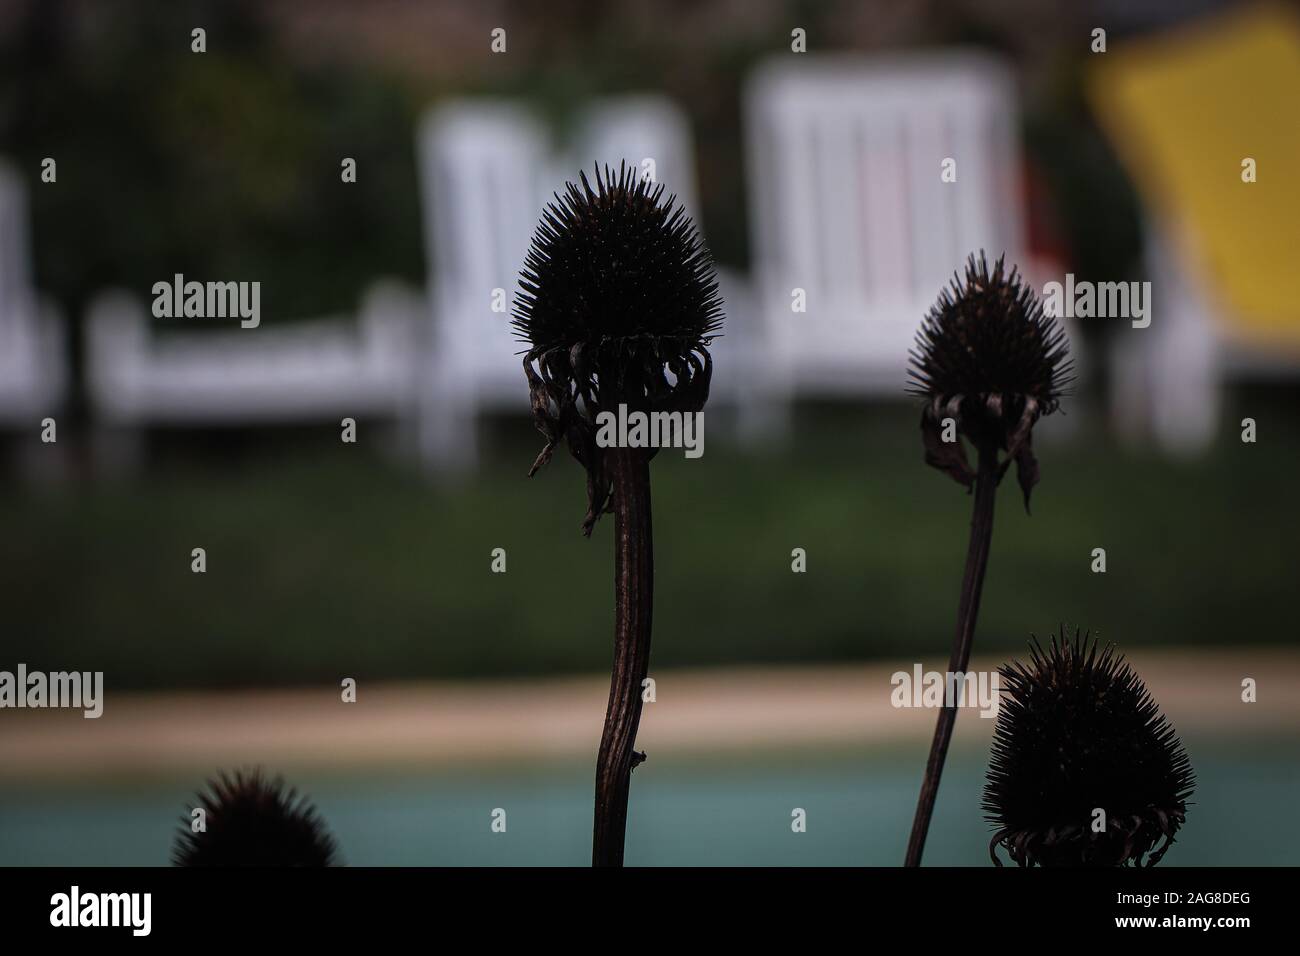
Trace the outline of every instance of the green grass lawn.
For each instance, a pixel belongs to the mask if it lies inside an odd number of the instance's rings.
[[[334,432],[266,439],[254,454],[155,454],[139,479],[109,483],[71,482],[40,490],[8,482],[0,502],[0,571],[3,575],[3,665],[104,670],[116,688],[289,683],[375,678],[462,677],[605,670],[610,657],[612,518],[603,519],[590,541],[578,532],[585,505],[583,472],[564,454],[531,481],[523,477],[540,443],[526,421],[510,421],[492,428],[484,465],[473,478],[438,487],[366,448],[378,429],[363,430],[361,445],[342,445]],[[759,453],[730,446],[714,431],[699,461],[665,450],[653,464],[656,555],[655,664],[661,666],[844,660],[892,655],[945,657],[950,646],[971,501],[960,487],[923,464],[915,410],[902,404],[872,409],[804,409],[789,444]],[[1279,413],[1262,425],[1258,444],[1242,444],[1227,415],[1222,439],[1207,458],[1184,462],[1121,450],[1086,427],[1069,441],[1038,441],[1043,477],[1027,517],[1013,478],[1002,489],[976,647],[1013,653],[1062,621],[1088,626],[1122,645],[1289,642],[1300,512],[1293,501],[1300,432]],[[191,548],[207,548],[207,574],[190,573]],[[1108,573],[1090,573],[1092,548],[1106,548]],[[490,573],[491,550],[507,549],[508,573]],[[791,548],[807,549],[807,573],[791,573]]]

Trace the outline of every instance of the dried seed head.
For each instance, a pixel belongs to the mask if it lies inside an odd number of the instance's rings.
[[[1020,866],[1110,866],[1159,862],[1185,820],[1186,802],[1193,790],[1194,773],[1179,740],[1139,677],[1111,645],[1102,650],[1084,634],[1067,640],[1063,629],[1046,650],[1034,639],[1029,667],[1018,662],[1001,668],[1005,693],[999,710],[983,803],[989,823],[997,828],[989,847],[992,858],[1000,866],[995,850],[1001,845]]]
[[[582,529],[588,534],[608,503],[609,487],[602,450],[595,443],[595,415],[624,403],[632,411],[699,411],[707,399],[712,367],[708,346],[722,324],[721,301],[711,259],[690,219],[672,197],[663,199],[664,187],[653,185],[622,164],[616,179],[610,169],[596,169],[594,190],[584,173],[545,209],[524,265],[512,325],[528,347],[524,361],[535,421],[547,442],[529,474],[544,465],[561,439],[588,472],[589,510]]]
[[[314,807],[279,778],[267,782],[258,769],[248,773],[237,771],[232,778],[223,773],[207,783],[207,790],[198,794],[200,805],[205,812],[206,831],[194,832],[190,817],[183,818],[171,856],[175,865],[190,867],[222,866],[317,867],[337,865],[337,847]]]
[[[1039,472],[1032,452],[1031,431],[1039,417],[1056,412],[1063,391],[1072,378],[1065,333],[1055,319],[1044,314],[1040,301],[1013,267],[1008,275],[1001,257],[990,272],[983,252],[968,259],[964,281],[955,276],[922,322],[911,357],[911,392],[927,399],[921,422],[928,462],[969,487],[975,478],[961,441],[942,441],[942,420],[952,417],[960,434],[977,446],[1006,452],[998,477],[1014,459],[1027,506]]]

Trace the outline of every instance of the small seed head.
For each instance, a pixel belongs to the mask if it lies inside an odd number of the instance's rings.
[[[1014,459],[1028,509],[1030,491],[1038,479],[1038,467],[1032,451],[1031,430],[1040,417],[1056,412],[1064,389],[1072,379],[1066,335],[1054,318],[1046,315],[1033,289],[999,257],[991,272],[983,253],[969,258],[963,280],[955,276],[923,321],[912,353],[909,391],[927,400],[921,420],[927,461],[969,488],[976,477],[968,462],[962,438],[980,448],[1006,452],[998,477]],[[953,418],[960,436],[956,442],[942,441],[943,419]]]
[[[1000,669],[1004,684],[983,801],[986,817],[995,830],[989,853],[999,866],[996,848],[1001,847],[1021,866],[1110,866],[1155,864],[1161,859],[1184,822],[1187,804],[1194,787],[1194,773],[1182,745],[1140,678],[1111,645],[1102,649],[1084,633],[1067,639],[1063,632],[1045,649],[1034,639],[1029,664],[1011,663]]]
[[[175,865],[189,867],[223,866],[318,867],[334,865],[338,862],[336,844],[313,806],[279,778],[267,781],[258,769],[250,772],[238,771],[231,776],[222,773],[198,794],[199,805],[205,812],[205,831],[195,833],[190,816],[183,817],[171,856]]]
[[[561,439],[587,471],[589,502],[583,530],[587,535],[608,503],[610,487],[602,449],[595,444],[595,415],[624,403],[630,411],[699,411],[707,400],[712,368],[708,346],[722,322],[721,303],[712,262],[690,218],[676,201],[624,163],[616,174],[596,167],[594,189],[583,172],[543,213],[524,266],[512,324],[527,348],[523,361],[536,425],[547,441],[530,474],[546,463]]]

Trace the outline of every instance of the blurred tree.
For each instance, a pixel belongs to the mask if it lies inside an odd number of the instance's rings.
[[[415,100],[400,80],[376,70],[335,64],[303,65],[284,55],[252,2],[114,5],[111,18],[105,9],[78,7],[72,16],[60,0],[33,0],[0,43],[0,152],[17,162],[30,183],[37,285],[77,316],[94,293],[108,285],[124,285],[147,297],[151,283],[180,271],[199,279],[257,279],[263,283],[263,308],[269,322],[353,308],[368,281],[385,274],[421,281],[422,260],[413,148]],[[39,164],[44,155],[58,159],[58,186],[39,185]],[[339,174],[344,156],[357,159],[357,183],[344,185]],[[207,53],[191,53],[191,30],[198,25],[207,30]]]

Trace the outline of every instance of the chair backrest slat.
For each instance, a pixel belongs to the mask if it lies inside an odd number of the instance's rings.
[[[508,366],[518,373],[517,346],[511,334],[508,315],[492,311],[493,289],[504,289],[507,307],[516,291],[519,273],[546,194],[549,166],[545,133],[532,114],[520,107],[501,101],[461,101],[432,110],[421,126],[419,149],[426,241],[434,303],[437,348],[451,348],[501,372]]]
[[[0,327],[12,327],[18,320],[18,309],[30,303],[32,292],[28,243],[27,206],[25,189],[17,173],[6,164],[0,164]]]
[[[813,378],[824,359],[887,370],[891,383],[906,364],[905,347],[925,306],[973,251],[1020,258],[1022,212],[1014,123],[1016,99],[1010,71],[997,60],[979,53],[957,53],[865,59],[788,57],[759,68],[749,84],[746,104],[755,274],[770,334],[800,377],[800,352],[808,352],[815,364],[802,372]],[[807,313],[792,313],[789,296],[795,287],[807,290]],[[955,161],[955,182],[941,179],[945,160]]]

